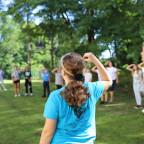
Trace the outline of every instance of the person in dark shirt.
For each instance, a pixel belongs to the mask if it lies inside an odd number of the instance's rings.
[[[24,73],[25,79],[25,83],[26,91],[25,96],[29,95],[28,94],[28,85],[30,90],[30,95],[33,96],[32,88],[31,77],[31,72],[29,68],[27,67],[26,66]]]

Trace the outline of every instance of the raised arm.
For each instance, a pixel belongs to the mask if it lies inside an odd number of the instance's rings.
[[[106,90],[112,85],[112,81],[108,73],[104,67],[101,63],[96,57],[97,56],[93,55],[91,52],[89,53],[84,54],[83,59],[88,62],[94,63],[97,67],[101,77],[102,82],[104,85],[104,90]]]
[[[109,65],[109,62],[105,62],[107,63],[104,63],[104,67],[105,66]]]
[[[19,67],[20,72],[23,72],[24,70],[23,71],[19,65],[18,69]]]
[[[98,67],[94,66],[92,69],[93,72],[97,73],[96,68]]]
[[[129,71],[133,72],[133,69],[131,67],[135,65],[133,64],[130,65],[125,68]]]
[[[58,68],[56,68],[52,70],[52,73],[55,74],[55,70],[56,72]]]
[[[142,65],[144,65],[144,62],[143,62],[139,64],[138,63],[138,68],[142,69]]]
[[[43,76],[43,69],[41,69],[39,70],[42,76]]]

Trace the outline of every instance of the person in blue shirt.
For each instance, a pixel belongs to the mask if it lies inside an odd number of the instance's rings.
[[[44,127],[41,135],[40,144],[84,144],[82,143],[89,144],[93,144],[96,138],[95,117],[95,109],[96,103],[101,96],[104,90],[106,90],[112,85],[112,81],[109,75],[104,67],[96,57],[91,53],[87,53],[82,57],[76,53],[70,53],[63,56],[61,60],[62,74],[64,81],[65,79],[66,86],[51,93],[46,103],[43,116],[46,118]],[[91,82],[83,83],[84,77],[83,77],[85,66],[85,61],[90,62],[96,65],[99,71],[102,81],[96,82]]]
[[[43,96],[41,97],[46,97],[46,88],[48,92],[48,97],[50,93],[50,87],[49,89],[50,83],[50,73],[49,73],[47,68],[44,68],[43,72],[41,69],[41,73],[43,77]]]

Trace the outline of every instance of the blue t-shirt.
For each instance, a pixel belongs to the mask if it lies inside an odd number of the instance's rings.
[[[48,82],[49,82],[50,73],[47,73],[43,71],[43,81]]]
[[[84,108],[86,108],[82,115],[79,118],[76,116],[74,111],[63,98],[60,94],[60,93],[64,88],[64,87],[55,91],[52,92],[49,97],[46,103],[43,116],[46,118],[52,119],[56,119],[57,120],[57,124],[56,128],[51,144],[83,144],[81,143],[89,144],[93,144],[95,140],[96,136],[95,119],[95,107],[96,103],[101,96],[104,90],[104,86],[102,82],[88,82],[83,84],[83,86],[88,86],[88,93],[89,91],[91,95],[86,102],[87,103],[82,106]]]

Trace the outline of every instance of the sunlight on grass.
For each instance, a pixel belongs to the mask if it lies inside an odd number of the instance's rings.
[[[13,113],[17,111],[18,110],[3,110],[5,111],[0,111],[0,114],[9,113]]]
[[[4,83],[7,84],[13,84],[12,80],[4,80]],[[42,80],[32,80],[32,82],[42,82]],[[25,82],[24,78],[23,80],[20,80],[20,83],[24,83]]]
[[[126,104],[124,103],[120,103],[118,104],[114,104],[104,105],[107,107],[111,107],[118,106],[122,106]]]
[[[134,138],[140,137],[144,137],[144,133],[138,133],[131,135],[132,134],[126,136],[130,137],[136,137]],[[143,142],[144,142],[144,141],[143,140]]]

